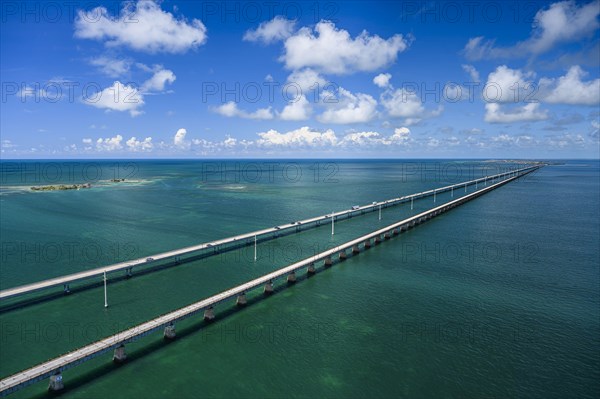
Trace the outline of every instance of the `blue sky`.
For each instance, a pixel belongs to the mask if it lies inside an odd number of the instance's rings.
[[[599,158],[600,46],[599,1],[532,2],[506,1],[457,2],[397,1],[252,2],[190,1],[91,2],[77,1],[64,2],[2,1],[1,30],[1,158],[224,158],[229,157],[426,158]]]

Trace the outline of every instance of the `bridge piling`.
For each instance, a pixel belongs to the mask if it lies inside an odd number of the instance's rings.
[[[315,268],[314,263],[312,263],[308,265],[307,269],[307,273],[310,274],[315,274],[316,272]]]
[[[163,338],[167,340],[171,340],[175,339],[176,335],[175,326],[173,323],[168,323],[170,324],[166,326],[163,333]]]
[[[122,344],[121,345],[116,348],[115,348],[113,356],[113,362],[118,363],[122,363],[126,361],[127,357],[125,346],[126,345]]]
[[[332,260],[331,256],[327,256],[324,261],[324,265],[325,267],[329,267],[332,266]]]
[[[267,295],[273,293],[273,285],[272,281],[270,281],[266,283],[263,290],[263,293]]]
[[[206,321],[210,321],[214,320],[215,316],[214,314],[213,307],[211,306],[204,310],[204,320]]]
[[[287,283],[289,283],[291,284],[296,282],[296,276],[295,271],[292,271],[287,277]]]
[[[50,376],[48,390],[54,392],[62,390],[64,387],[64,385],[61,372],[59,371],[52,375]]]
[[[247,303],[246,292],[242,293],[236,298],[236,305],[239,306],[245,306]]]

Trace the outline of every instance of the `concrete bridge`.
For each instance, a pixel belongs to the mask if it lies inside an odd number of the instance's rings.
[[[122,272],[128,277],[133,276],[134,269],[147,271],[165,261],[175,265],[201,257],[205,257],[251,245],[257,242],[263,242],[311,228],[315,228],[333,221],[360,215],[408,202],[412,202],[417,199],[433,196],[435,203],[437,194],[450,191],[453,197],[455,190],[462,190],[466,193],[469,186],[485,187],[500,179],[518,176],[538,168],[540,166],[532,166],[443,187],[353,208],[334,213],[238,235],[145,257],[76,273],[62,276],[0,291],[0,301],[57,286],[62,287],[65,293],[69,293],[72,283],[93,279],[97,282],[99,277]]]
[[[341,262],[349,256],[356,256],[361,252],[450,210],[535,170],[542,166],[523,169],[514,175],[506,175],[505,179],[485,186],[481,189],[362,236],[270,273],[207,298],[121,332],[11,376],[0,381],[0,396],[5,396],[31,384],[49,378],[49,390],[61,390],[64,386],[62,372],[106,352],[113,351],[113,362],[124,362],[127,357],[125,345],[151,333],[162,331],[166,340],[176,337],[175,326],[177,322],[201,313],[205,320],[213,320],[215,316],[214,309],[217,305],[235,301],[236,306],[246,305],[246,293],[251,290],[262,288],[264,294],[272,294],[274,282],[279,279],[284,279],[288,283],[294,283],[298,273],[306,269],[307,274],[314,274],[320,262],[324,268],[330,267],[336,262]]]

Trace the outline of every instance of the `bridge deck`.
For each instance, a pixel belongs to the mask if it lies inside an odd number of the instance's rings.
[[[319,226],[321,221],[332,218],[332,214],[315,217],[297,222],[255,231],[200,244],[123,262],[63,276],[0,291],[0,300],[25,294],[51,287],[69,284],[81,280],[102,276],[104,272],[108,274],[119,271],[130,269],[136,266],[149,266],[158,261],[172,259],[184,255],[210,249],[218,248],[223,245],[242,242],[249,239],[253,240],[255,236],[261,240],[265,238],[273,239],[278,234],[300,226],[305,227],[314,223],[313,227]],[[333,213],[334,219],[339,219],[343,216],[350,216],[376,210],[380,206],[385,207],[399,204],[415,199],[421,198],[486,181],[524,172],[538,167],[533,166],[476,179],[405,196],[361,206],[356,209],[351,209]],[[146,259],[153,258],[152,262]]]
[[[121,332],[44,363],[21,372],[0,381],[0,395],[4,396],[23,387],[46,378],[59,371],[65,370],[121,345],[134,340],[166,326],[191,316],[201,311],[286,275],[297,270],[371,239],[401,227],[407,227],[413,222],[417,224],[428,218],[436,215],[468,201],[522,176],[538,168],[534,166],[514,176],[490,185],[482,189],[387,226],[290,265],[207,298]]]

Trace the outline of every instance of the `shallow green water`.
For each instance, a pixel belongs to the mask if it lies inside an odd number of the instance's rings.
[[[226,305],[217,306],[218,322],[207,324],[197,319],[177,324],[178,340],[164,344],[159,333],[128,345],[129,363],[115,367],[107,354],[64,373],[68,397],[533,397],[595,397],[600,393],[599,314],[599,162],[578,162],[546,167],[533,176],[502,187],[394,239],[298,283],[262,300],[259,291],[250,294],[258,299],[239,312]],[[264,173],[257,183],[249,173],[209,176],[207,164],[189,161],[138,162],[132,184],[97,184],[93,189],[68,192],[27,193],[15,188],[15,174],[5,181],[0,200],[3,255],[0,271],[2,289],[50,277],[316,215],[465,180],[500,170],[483,163],[435,161],[413,163],[358,161],[316,165],[311,161],[273,168],[273,182]],[[332,237],[328,226],[261,244],[257,264],[250,248],[109,284],[109,309],[103,309],[103,290],[96,288],[0,314],[1,340],[0,374],[4,376],[305,257],[336,242],[342,242],[411,214],[409,205],[384,210],[381,222],[374,213],[336,224],[336,235]],[[45,395],[45,381],[19,392],[15,397]],[[70,247],[75,250],[52,259],[49,249]],[[432,198],[416,202],[415,211],[433,206]],[[291,175],[292,170],[302,170],[301,179]],[[321,172],[335,173],[325,182]],[[447,193],[437,201],[451,199]]]

